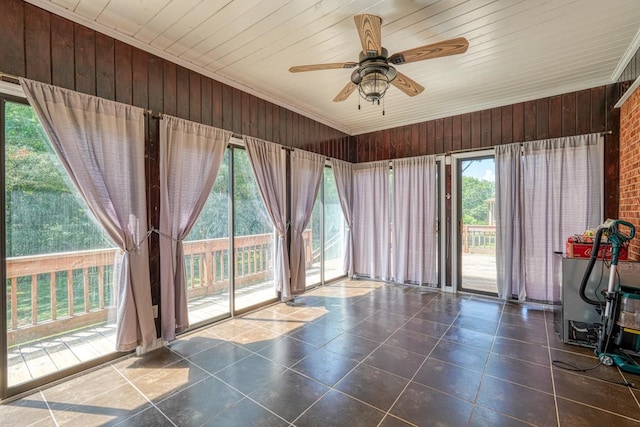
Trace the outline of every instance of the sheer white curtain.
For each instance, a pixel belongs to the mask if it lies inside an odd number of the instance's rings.
[[[602,222],[602,210],[601,189],[602,182],[600,136],[595,134],[528,142],[523,144],[521,149],[519,144],[496,147],[496,256],[499,297],[505,299],[516,297],[520,300],[526,299],[549,302],[554,301],[554,281],[555,271],[554,252],[563,252],[567,237],[598,225]]]
[[[564,251],[566,239],[572,234],[581,233],[586,229],[598,226],[602,221],[601,184],[602,180],[601,163],[601,151],[598,145],[599,134],[570,137],[530,142],[523,145],[524,152],[522,173],[523,201],[523,236],[526,289],[527,298],[532,300],[553,301],[554,265],[553,261],[554,251]]]
[[[353,187],[353,164],[335,159],[331,159],[332,169],[334,175],[340,204],[346,224],[345,248],[344,250],[343,267],[349,278],[354,275],[353,256],[353,231],[352,233],[353,223],[352,219]]]
[[[224,157],[224,153],[231,136],[231,132],[165,115],[160,123],[160,221],[159,225],[161,268],[160,274],[162,335],[165,340],[170,341],[176,339],[176,333],[180,333],[188,327],[188,316],[185,261],[182,241],[187,237],[206,202]]]
[[[21,84],[30,103],[41,121],[51,143],[76,188],[97,220],[120,251],[116,255],[114,270],[114,280],[117,291],[116,350],[128,351],[140,346],[145,348],[155,343],[156,335],[151,302],[148,247],[146,238],[148,229],[146,200],[145,165],[144,111],[138,108],[28,80],[21,78]]]
[[[325,162],[325,157],[320,155],[300,150],[294,150],[291,154],[291,242],[290,254],[291,286],[292,295],[299,294],[304,292],[306,288],[306,276],[305,253],[303,233],[310,219],[323,174]]]
[[[523,256],[524,252],[522,234],[522,221],[521,174],[522,152],[520,143],[500,145],[494,148],[495,156],[495,191],[496,247],[497,283],[498,297],[502,299],[511,299],[514,295],[522,302],[526,296],[525,288]],[[543,238],[544,234],[540,233],[537,238]]]
[[[389,280],[390,239],[389,220],[389,161],[384,161],[372,162],[353,165],[353,203],[352,207],[353,221],[354,273],[376,279]]]
[[[393,174],[393,244],[392,279],[400,283],[431,284],[437,284],[437,250],[438,244],[436,237],[436,165],[435,156],[423,156],[412,158],[392,160]]]
[[[276,257],[274,267],[274,284],[276,291],[281,292],[281,301],[289,301],[292,297],[290,282],[290,268],[287,247],[286,235],[288,226],[286,212],[286,160],[285,153],[281,146],[260,139],[244,136],[244,142],[253,172],[256,179],[261,197],[272,222],[278,232],[278,238],[276,246]]]

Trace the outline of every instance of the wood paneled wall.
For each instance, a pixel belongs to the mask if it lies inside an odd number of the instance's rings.
[[[357,146],[357,162],[363,162],[429,154],[440,154],[456,151],[490,148],[496,145],[599,132],[611,129],[614,124],[609,122],[607,106],[618,99],[618,85],[614,84],[571,93],[475,112],[354,136]]]
[[[312,150],[331,157],[348,160],[349,136],[326,125],[175,64],[19,0],[3,0],[0,26],[0,72],[20,76],[151,110],[155,114],[160,112],[232,131],[237,134],[250,135],[287,146]],[[150,129],[158,127],[151,123]]]
[[[335,158],[350,160],[356,155],[349,147],[350,137],[326,125],[170,62],[20,0],[3,0],[0,16],[0,73],[23,77],[151,110],[153,115],[147,115],[146,166],[149,224],[158,227],[159,217],[159,171],[158,154],[159,118],[152,116],[162,113],[229,130],[237,134],[253,136],[294,148],[302,148]],[[150,237],[150,266],[153,304],[159,304],[159,246],[157,234]]]
[[[618,83],[609,85],[455,116],[359,135],[352,137],[357,150],[355,162],[364,162],[422,155],[439,154],[493,147],[497,145],[600,132],[611,131],[605,138],[605,215],[612,218],[617,217],[618,206],[619,114],[613,107],[622,94],[628,83]]]

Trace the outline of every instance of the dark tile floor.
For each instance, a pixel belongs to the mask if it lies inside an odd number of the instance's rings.
[[[540,305],[506,303],[468,295],[455,295],[366,281],[346,281],[311,291],[299,299],[307,305],[295,307],[280,304],[188,334],[165,348],[142,357],[130,357],[0,407],[0,424],[8,426],[34,425],[225,426],[527,426],[640,426],[640,391],[612,383],[625,380],[640,384],[640,377],[621,373],[617,368],[601,366],[587,373],[568,372],[551,365],[554,359],[585,367],[598,364],[589,349],[562,344],[553,331],[552,311]]]

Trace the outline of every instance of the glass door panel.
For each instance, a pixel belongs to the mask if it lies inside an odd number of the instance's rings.
[[[306,285],[307,289],[314,286],[322,283],[322,276],[321,272],[322,262],[322,236],[323,208],[322,195],[323,191],[321,183],[316,199],[310,220],[305,229],[303,234],[304,240],[306,271]]]
[[[467,158],[458,160],[458,218],[459,288],[463,290],[497,295],[495,245],[496,239],[495,235],[496,227],[494,213],[495,191],[495,169],[493,156]]]
[[[328,281],[345,275],[344,266],[345,235],[346,229],[344,218],[339,200],[334,174],[331,168],[325,168],[323,181],[324,187],[324,257],[323,261],[324,269],[324,280]]]
[[[258,187],[252,172],[247,152],[241,149],[233,149],[233,178],[234,246],[233,250],[234,274],[234,311],[242,310],[275,300],[276,296],[273,279],[273,272],[275,239],[276,233],[260,196]]]
[[[34,112],[29,105],[3,101],[4,127],[4,242],[5,314],[7,343],[5,357],[7,371],[6,384],[9,390],[18,390],[27,384],[42,383],[45,377],[55,376],[57,372],[88,363],[115,353],[115,290],[113,286],[113,264],[116,248],[106,237],[101,227],[89,215],[74,186],[70,184],[65,171],[46,139]]]
[[[231,309],[230,302],[229,247],[229,169],[230,149],[226,151],[215,182],[205,205],[189,235],[183,242],[187,280],[189,316],[190,325],[195,325],[229,315]]]

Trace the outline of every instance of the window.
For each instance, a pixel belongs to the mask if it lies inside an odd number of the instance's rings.
[[[231,149],[227,149],[214,184],[206,203],[184,244],[185,261],[189,307],[189,324],[194,325],[230,314],[230,290],[229,254],[230,250],[229,227],[229,188],[230,182],[229,178]]]
[[[306,280],[307,287],[327,282],[345,275],[344,266],[345,235],[346,229],[343,215],[339,200],[334,174],[330,167],[325,167],[321,184],[310,220],[305,231],[305,243],[307,263]]]
[[[252,172],[248,155],[245,150],[233,148],[233,157],[234,249],[234,282],[235,310],[244,310],[269,301],[273,301],[276,297],[273,280],[275,231],[259,193],[258,185]]]
[[[337,188],[333,171],[329,168],[325,168],[323,180],[324,208],[324,272],[324,280],[328,281],[345,275],[343,263],[345,247],[345,236],[346,230],[344,218],[338,195]]]
[[[4,203],[5,219],[2,226],[5,236],[4,254],[6,289],[6,323],[7,347],[5,351],[8,389],[18,389],[28,383],[32,387],[60,371],[90,362],[114,352],[115,320],[115,290],[113,286],[113,262],[116,249],[106,237],[99,225],[93,221],[45,136],[34,112],[29,105],[2,99],[4,165]]]

